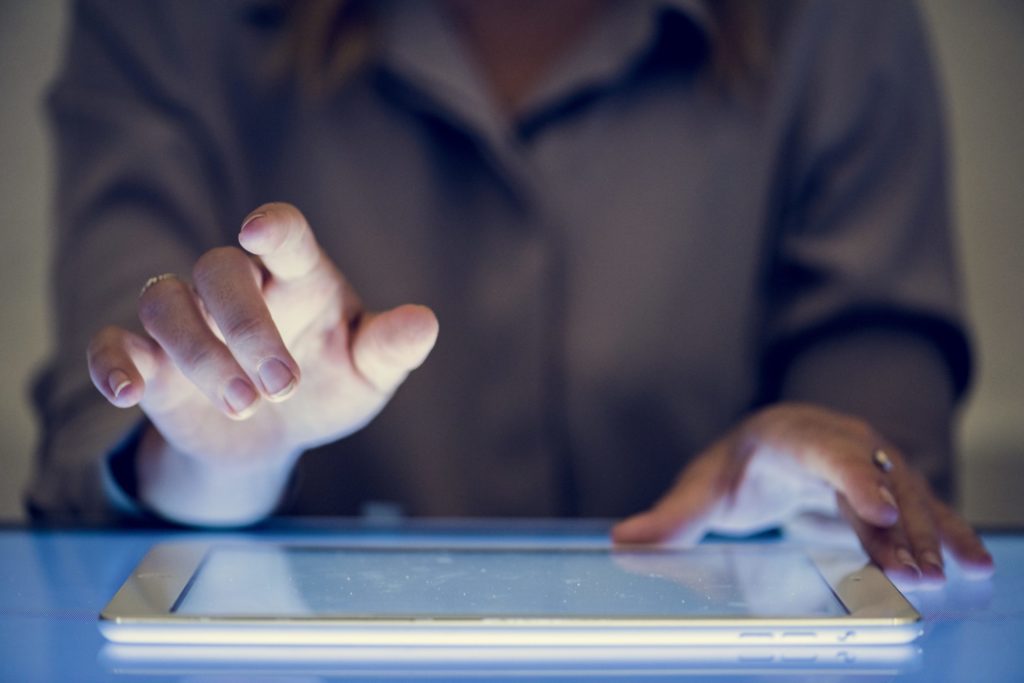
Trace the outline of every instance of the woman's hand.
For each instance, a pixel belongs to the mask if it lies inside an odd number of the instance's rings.
[[[896,448],[859,419],[809,405],[781,404],[758,411],[705,451],[683,471],[671,490],[651,509],[622,521],[612,531],[616,543],[652,543],[671,539],[695,543],[708,531],[748,533],[778,524],[799,511],[813,509],[833,494],[869,556],[885,570],[902,580],[940,582],[945,578],[941,548],[945,546],[970,575],[989,576],[993,570],[993,560],[969,525],[934,495],[924,477],[912,468]],[[876,450],[883,450],[893,465],[886,472],[872,460]]]
[[[153,278],[139,297],[139,316],[148,337],[115,327],[105,328],[93,338],[88,355],[90,374],[97,389],[116,407],[140,405],[155,429],[143,437],[139,463],[140,495],[150,504],[180,521],[227,523],[250,521],[270,512],[298,455],[305,449],[346,436],[368,423],[382,408],[409,372],[421,364],[437,340],[438,324],[432,310],[408,304],[380,314],[364,311],[356,294],[321,249],[303,215],[290,204],[266,204],[247,216],[239,236],[240,247],[215,248],[198,259],[193,271],[194,288],[175,276]],[[252,490],[234,493],[246,481]],[[259,480],[268,480],[261,494]]]

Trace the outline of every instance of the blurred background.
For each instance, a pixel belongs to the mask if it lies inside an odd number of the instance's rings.
[[[979,370],[961,424],[960,475],[960,507],[971,521],[987,526],[1024,525],[1024,417],[1024,104],[1024,3],[1019,0],[921,0],[919,4],[932,33],[934,52],[946,89],[954,169],[956,211],[970,312],[973,320]],[[49,251],[52,168],[41,97],[59,62],[67,9],[63,0],[0,0],[0,208],[0,321],[0,477],[0,520],[23,520],[21,493],[31,469],[37,430],[29,397],[29,379],[46,355],[50,342],[47,277]]]

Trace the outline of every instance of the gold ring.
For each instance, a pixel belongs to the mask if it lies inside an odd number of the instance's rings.
[[[887,473],[891,471],[893,467],[893,462],[885,451],[881,449],[876,449],[872,455],[872,461],[875,466],[884,473]]]
[[[148,278],[140,291],[138,297],[141,298],[152,286],[161,281],[178,277],[173,273],[165,273]]]

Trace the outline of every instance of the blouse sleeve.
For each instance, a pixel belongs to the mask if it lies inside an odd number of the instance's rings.
[[[941,493],[948,494],[954,403],[968,385],[970,357],[960,302],[949,213],[942,107],[919,18],[909,1],[859,3],[810,3],[797,33],[805,42],[784,56],[792,61],[781,72],[802,90],[789,116],[790,125],[783,156],[788,171],[782,172],[779,230],[773,241],[775,255],[764,290],[770,293],[765,329],[764,360],[766,399],[808,401],[859,415],[903,449],[928,476]]]
[[[224,228],[237,226],[237,183],[222,160],[222,136],[214,131],[208,105],[197,106],[191,93],[202,92],[203,79],[193,68],[198,48],[175,38],[174,16],[165,16],[171,3],[138,3],[83,1],[74,5],[63,67],[51,89],[48,106],[55,142],[57,181],[55,204],[56,239],[52,289],[56,346],[49,363],[37,380],[34,393],[43,433],[27,503],[32,516],[100,522],[134,511],[132,503],[111,476],[107,456],[129,441],[143,417],[139,409],[121,410],[111,407],[89,382],[85,352],[92,335],[108,323],[139,331],[135,298],[146,278],[169,271],[188,276],[198,254],[223,240]]]

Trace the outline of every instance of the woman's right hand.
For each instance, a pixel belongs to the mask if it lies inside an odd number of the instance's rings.
[[[88,351],[89,373],[97,389],[116,407],[141,406],[152,426],[141,441],[138,466],[140,498],[156,511],[180,521],[203,524],[251,523],[272,511],[298,454],[311,447],[344,437],[365,425],[380,411],[410,371],[422,363],[433,347],[439,329],[435,315],[425,306],[406,305],[381,313],[364,312],[357,295],[322,251],[303,215],[292,205],[277,203],[261,206],[246,218],[239,236],[240,247],[220,247],[205,253],[193,267],[194,288],[173,275],[152,280],[139,297],[139,316],[148,337],[117,327],[106,327],[94,337]]]

